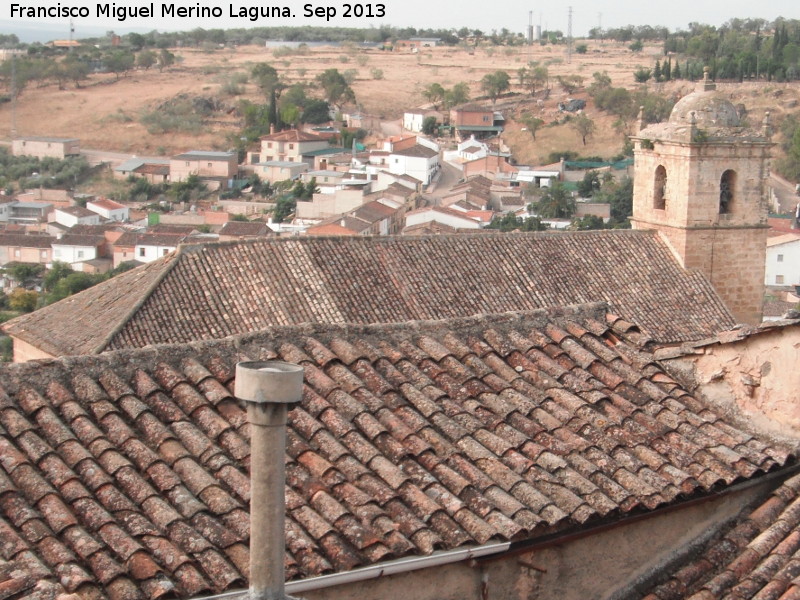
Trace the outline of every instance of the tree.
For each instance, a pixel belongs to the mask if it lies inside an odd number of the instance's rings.
[[[34,291],[27,290],[21,287],[16,287],[9,295],[8,300],[9,308],[12,310],[27,313],[31,312],[35,309],[38,302],[38,294]]]
[[[643,50],[643,44],[641,40],[635,40],[635,41],[631,43],[628,47],[632,52],[639,52]]]
[[[107,55],[104,59],[104,62],[107,69],[115,74],[116,78],[118,79],[120,75],[125,73],[133,68],[135,60],[134,54],[123,50],[116,50]]]
[[[424,118],[422,125],[422,132],[427,135],[433,135],[436,133],[437,125],[437,121],[435,116],[429,116]]]
[[[433,106],[436,111],[445,97],[446,91],[439,83],[432,83],[424,89],[422,93],[424,98],[433,105]]]
[[[637,83],[646,83],[652,76],[652,70],[643,67],[638,69],[634,73],[634,78]]]
[[[599,172],[592,170],[586,172],[582,180],[578,182],[577,189],[579,195],[583,198],[588,198],[593,196],[596,191],[600,189],[601,185]]]
[[[568,94],[572,94],[583,85],[584,79],[579,75],[568,75],[564,76],[558,76],[557,79],[559,83],[566,92]]]
[[[579,231],[590,230],[598,230],[605,229],[606,225],[602,218],[594,215],[586,215],[578,219],[573,219],[571,226],[571,228]]]
[[[43,281],[44,290],[48,292],[52,291],[56,284],[62,279],[75,272],[74,270],[69,264],[59,261],[54,261],[49,271],[45,275]]]
[[[5,270],[8,275],[21,285],[28,283],[41,277],[44,267],[43,265],[26,263],[13,263],[6,266]]]
[[[525,126],[528,131],[532,136],[533,140],[536,140],[536,133],[544,124],[544,120],[542,119],[526,113],[522,117],[521,121]]]
[[[147,70],[151,67],[156,64],[158,58],[155,52],[151,50],[143,50],[137,55],[136,59],[136,63],[137,67]]]
[[[545,218],[571,218],[575,211],[575,202],[570,193],[562,182],[554,182],[551,187],[547,188],[538,201],[532,203],[532,207],[538,216]]]
[[[175,55],[166,48],[162,48],[158,56],[157,60],[157,64],[159,72],[163,72],[164,69],[174,64],[176,58]]]
[[[259,63],[251,68],[251,76],[262,92],[267,102],[268,110],[268,119],[270,124],[278,124],[278,101],[282,92],[287,87],[281,79],[276,69],[267,63]]]
[[[356,99],[354,92],[342,74],[335,67],[327,70],[317,76],[316,80],[322,88],[326,100],[340,110],[343,104],[350,102],[354,103]]]
[[[443,102],[444,108],[448,109],[466,103],[470,99],[468,83],[462,82],[454,85],[451,89],[446,91],[444,100]]]
[[[302,116],[302,120],[306,123],[317,124],[324,123],[330,120],[330,107],[327,101],[317,99],[310,99],[304,108]]]
[[[584,43],[581,43],[577,44],[575,49],[577,54],[586,54],[588,51],[588,45]]]
[[[570,120],[570,125],[578,134],[581,137],[583,145],[586,145],[586,138],[592,135],[595,129],[595,124],[585,113],[581,113]]]
[[[492,100],[493,104],[496,103],[497,98],[503,93],[509,89],[510,85],[510,77],[506,71],[498,70],[493,73],[487,74],[481,79],[481,88]]]

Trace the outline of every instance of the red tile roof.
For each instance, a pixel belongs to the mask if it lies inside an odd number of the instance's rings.
[[[800,597],[800,581],[797,576],[800,535],[800,475],[796,475],[785,482],[760,506],[741,515],[730,530],[715,539],[695,554],[695,558],[676,569],[668,580],[655,587],[645,600],[678,600],[682,599],[707,600],[760,600],[775,599],[788,600]]]
[[[307,132],[291,129],[264,136],[260,138],[263,141],[297,142],[314,141],[326,141],[326,138]]]
[[[654,232],[616,230],[591,232],[464,235],[425,237],[269,238],[181,247],[175,256],[152,262],[146,274],[126,273],[55,304],[7,322],[6,331],[56,356],[225,337],[270,326],[296,323],[387,322],[455,317],[512,310],[525,310],[595,301],[609,301],[620,314],[637,322],[659,342],[692,341],[732,328],[735,322],[707,280],[701,274],[685,271]],[[140,277],[152,282],[141,286]]]
[[[10,585],[22,589],[34,580],[54,593],[98,594],[113,599],[201,596],[245,587],[248,562],[249,446],[245,412],[231,393],[236,361],[277,358],[305,366],[303,403],[290,411],[287,432],[286,574],[289,581],[338,572],[397,558],[500,541],[526,540],[674,503],[771,470],[793,459],[784,448],[727,422],[724,415],[684,389],[639,348],[647,341],[634,326],[606,313],[604,305],[590,306],[446,321],[387,325],[301,326],[278,328],[229,340],[9,366],[0,369],[0,531],[2,555],[16,574]]]

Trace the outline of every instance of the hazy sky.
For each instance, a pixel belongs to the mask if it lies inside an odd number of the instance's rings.
[[[295,26],[327,24],[358,27],[387,25],[442,28],[461,27],[478,28],[486,32],[504,27],[515,32],[524,32],[529,21],[529,11],[533,11],[533,24],[567,32],[569,2],[528,2],[517,0],[384,0],[385,16],[369,18],[343,18],[346,2],[340,1],[311,3],[313,7],[332,7],[338,15],[329,22],[325,17],[303,16],[307,0],[152,0],[155,17],[120,20],[98,17],[98,4],[114,4],[127,9],[150,5],[151,0],[118,0],[111,2],[78,0],[3,0],[0,18],[5,21],[40,21],[51,26],[63,24],[66,31],[69,18],[24,19],[11,14],[13,3],[28,7],[85,7],[90,10],[87,18],[73,18],[78,38],[81,27],[98,26],[110,29],[158,29],[162,30],[290,25]],[[777,17],[800,18],[800,4],[795,0],[729,0],[723,1],[671,0],[667,2],[648,2],[640,0],[572,0],[573,18],[572,30],[575,37],[585,35],[591,27],[611,28],[629,24],[665,25],[672,30],[686,27],[690,21],[718,25],[732,18],[756,17],[772,20]],[[247,18],[230,17],[230,12],[238,13],[240,7],[285,6],[295,14],[290,18],[261,18],[253,23]],[[222,16],[209,18],[162,18],[162,7],[166,4],[173,4],[177,7],[217,7]],[[378,3],[364,3],[364,10],[370,5],[376,13]]]

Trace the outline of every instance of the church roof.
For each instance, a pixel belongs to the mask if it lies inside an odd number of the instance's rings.
[[[195,597],[245,588],[249,557],[249,431],[244,410],[233,394],[236,362],[278,358],[305,368],[303,401],[289,412],[286,458],[286,579],[303,579],[406,557],[503,541],[525,540],[623,518],[708,493],[742,479],[757,477],[794,460],[788,449],[730,423],[722,413],[673,380],[642,347],[647,341],[637,328],[608,313],[603,304],[443,321],[372,325],[328,325],[280,327],[236,338],[0,367],[0,573],[3,589],[42,599],[78,591],[86,597],[129,598]]]
[[[619,314],[637,322],[659,343],[698,340],[734,326],[735,321],[704,276],[684,270],[655,232],[614,230],[593,232],[462,235],[427,237],[368,237],[263,239],[181,246],[176,253],[5,324],[6,332],[53,355],[77,354],[225,337],[276,325],[303,323],[382,322],[447,318],[607,300]]]

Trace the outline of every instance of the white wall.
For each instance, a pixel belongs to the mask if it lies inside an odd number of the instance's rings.
[[[765,285],[784,285],[788,286],[800,284],[800,239],[777,245],[767,248],[766,255]]]
[[[52,260],[71,264],[92,260],[97,258],[97,248],[90,246],[83,247],[79,246],[73,246],[59,245],[55,243],[51,245],[53,251]]]

